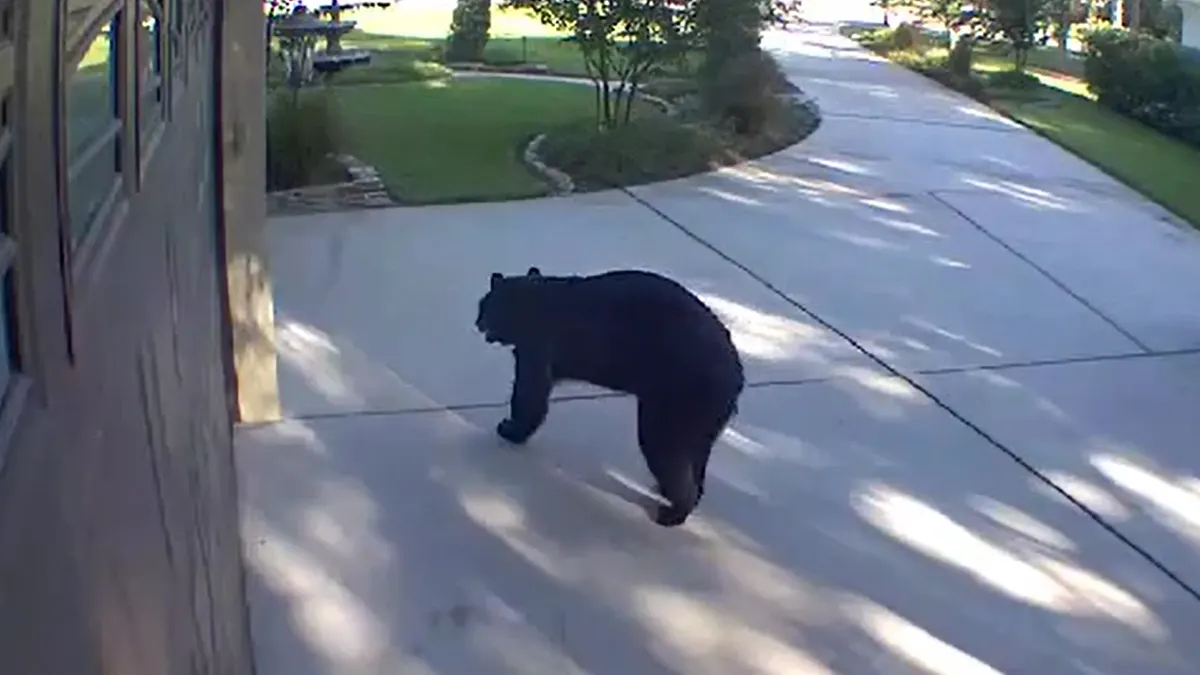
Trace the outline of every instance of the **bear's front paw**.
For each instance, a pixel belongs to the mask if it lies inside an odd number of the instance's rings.
[[[499,422],[496,428],[496,433],[503,439],[514,444],[522,444],[526,442],[531,434],[523,427],[519,425],[510,418],[506,418]]]

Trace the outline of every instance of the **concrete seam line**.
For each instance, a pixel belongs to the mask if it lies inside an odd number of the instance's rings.
[[[986,228],[973,218],[941,196],[935,190],[928,193],[933,199],[947,208],[989,239],[1020,260],[1102,320],[1141,350],[1147,353],[1153,352],[1148,346],[1106,314],[1045,269],[1020,252]]]
[[[1180,356],[1200,355],[1200,347],[1148,352],[1143,351],[1036,360],[981,365],[955,366],[915,370],[918,375],[936,375],[960,373],[1001,371],[1005,370],[1091,363],[1173,357]]]
[[[781,299],[847,342],[855,349],[892,376],[903,381],[923,395],[939,408],[1018,464],[1022,468],[1042,482],[1052,491],[1068,501],[1098,525],[1138,554],[1194,599],[1200,602],[1200,593],[1162,562],[1117,529],[1101,516],[1047,477],[1013,450],[956,410],[914,379],[906,375],[864,347],[854,338],[799,302],[745,265],[726,253],[630,190],[621,188],[629,197],[677,229],[686,236],[749,276]]]
[[[505,401],[496,401],[421,407],[354,410],[288,415],[278,420],[263,422],[239,423],[235,428],[239,430],[248,430],[269,427],[281,422],[294,421],[302,422],[353,418],[360,417],[376,417],[401,416],[450,411],[491,410],[507,407],[509,403]],[[749,382],[744,386],[748,389],[762,389],[776,387],[791,387],[825,383],[846,378],[834,375],[809,378],[800,378],[789,380],[774,380],[755,382]],[[633,395],[612,391],[551,396],[550,404],[580,401],[602,400],[616,398],[629,398]]]
[[[913,372],[918,375],[936,375],[999,371],[1011,369],[1046,367],[1103,362],[1200,355],[1200,347],[1194,348],[1146,353],[1137,352],[991,364],[922,369]],[[282,421],[309,421],[327,419],[338,419],[362,416],[396,416],[446,411],[459,411],[502,408],[509,404],[505,401],[495,401],[406,408],[389,408],[301,414],[286,416]],[[791,379],[767,380],[746,383],[746,389],[798,386],[827,383],[845,379],[840,374]],[[597,392],[588,394],[569,394],[552,396],[551,403],[625,397],[629,395],[617,392]],[[244,423],[237,425],[240,430],[269,426],[277,422]]]

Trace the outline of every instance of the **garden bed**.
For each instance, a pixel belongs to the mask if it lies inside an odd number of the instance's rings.
[[[272,215],[324,212],[363,208],[374,208],[392,206],[397,203],[375,168],[352,155],[342,154],[329,157],[330,174],[326,180],[316,180],[310,185],[291,189],[274,191],[267,194],[267,211]]]
[[[761,129],[751,134],[737,134],[708,118],[700,111],[692,88],[682,83],[671,81],[646,88],[666,100],[680,114],[668,115],[659,112],[638,116],[629,123],[601,132],[592,124],[577,124],[550,130],[538,152],[545,163],[569,176],[577,192],[638,185],[684,177],[751,160],[783,149],[801,141],[815,130],[820,122],[820,113],[814,102],[796,94],[781,93],[768,105]]]
[[[479,62],[446,63],[443,54],[446,23],[437,28],[398,18],[408,13],[389,10],[345,37],[345,46],[372,52],[371,62],[330,76],[300,98],[327,101],[274,126],[288,130],[297,154],[316,164],[325,161],[311,149],[336,144],[336,152],[347,152],[377,169],[394,203],[412,204],[504,200],[639,184],[685,176],[758,157],[792,145],[811,133],[820,120],[814,105],[799,100],[798,92],[768,56],[749,77],[758,89],[747,109],[755,121],[738,133],[700,107],[695,74],[700,54],[688,52],[656,69],[657,79],[641,89],[627,125],[612,120],[599,132],[595,93],[578,47],[549,32],[514,38],[491,37]],[[292,193],[291,202],[306,202],[307,195],[344,194],[347,184]],[[528,16],[493,10],[493,31],[506,21],[530,22]],[[324,108],[333,108],[324,131],[294,121],[325,116]],[[273,163],[277,173],[292,174],[290,158]],[[277,89],[283,78],[277,66],[268,79]],[[392,34],[396,29],[414,33],[406,37]]]

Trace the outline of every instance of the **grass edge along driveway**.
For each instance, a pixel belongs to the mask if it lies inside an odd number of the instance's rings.
[[[1076,68],[1057,69],[1052,59],[1030,59],[1038,65],[1036,74],[1041,83],[1034,89],[1016,94],[989,87],[987,105],[1095,166],[1200,230],[1200,192],[1196,177],[1200,175],[1200,150],[1096,104],[1078,77]],[[893,54],[881,45],[870,43],[871,31],[848,27],[843,33],[902,67],[921,62],[927,67],[945,58],[946,49],[937,46]],[[973,63],[975,74],[983,78],[1001,68],[997,47],[981,45],[979,57]]]

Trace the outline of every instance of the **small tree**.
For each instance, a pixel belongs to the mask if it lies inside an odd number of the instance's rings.
[[[1029,52],[1037,43],[1040,35],[1045,32],[1051,21],[1051,0],[988,0],[975,16],[976,24],[985,36],[995,39],[999,38],[1007,41],[1013,51],[1014,69],[1023,72],[1027,64]]]
[[[606,130],[630,120],[633,102],[642,83],[665,64],[683,59],[697,43],[694,14],[691,7],[667,0],[504,0],[503,7],[531,11],[542,23],[569,35],[564,39],[577,45],[583,58],[587,75],[595,87],[597,124]]]
[[[445,60],[449,62],[475,62],[482,61],[484,52],[490,34],[490,22],[491,0],[459,0],[452,14],[450,30],[445,47]]]
[[[763,28],[768,19],[764,7],[756,0],[698,0],[695,5],[697,36],[704,47],[704,60],[699,70],[700,79],[707,85],[712,83],[731,62],[758,49]]]

